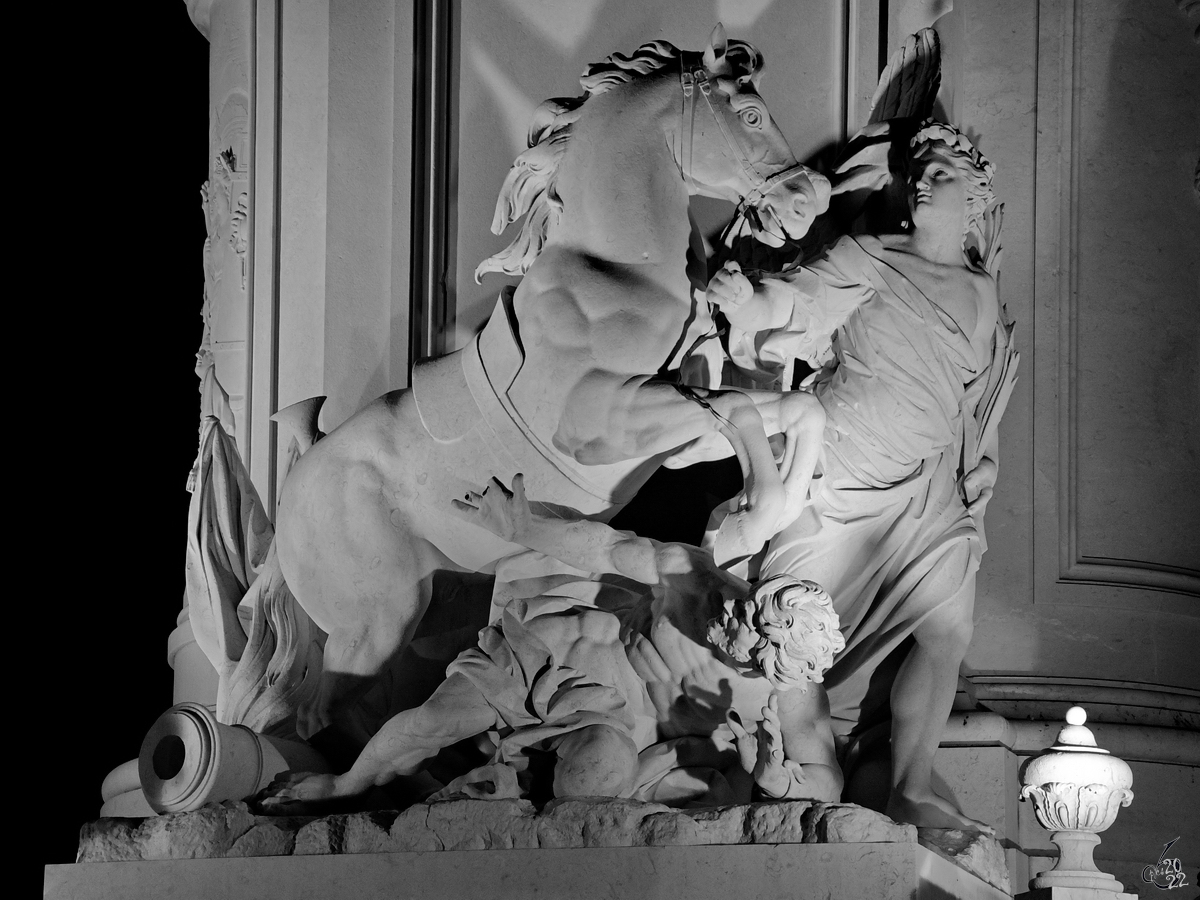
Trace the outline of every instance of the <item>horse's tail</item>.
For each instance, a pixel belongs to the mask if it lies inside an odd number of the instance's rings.
[[[562,203],[555,187],[558,168],[571,137],[571,125],[578,117],[578,110],[584,98],[548,99],[535,111],[529,134],[529,148],[517,157],[506,178],[499,194],[491,227],[493,234],[500,234],[521,216],[527,215],[519,234],[507,248],[480,263],[475,272],[476,283],[480,282],[483,275],[493,271],[516,276],[523,275],[542,250],[550,227],[561,213]]]

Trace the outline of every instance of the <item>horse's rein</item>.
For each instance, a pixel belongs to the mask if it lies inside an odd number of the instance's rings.
[[[681,56],[680,82],[685,100],[684,118],[688,120],[685,143],[681,153],[681,166],[684,176],[690,187],[694,188],[695,183],[691,175],[695,119],[695,99],[696,87],[704,98],[720,129],[727,145],[754,187],[738,207],[756,207],[770,192],[783,183],[798,177],[807,177],[810,169],[799,163],[764,177],[750,160],[736,139],[726,118],[728,114],[724,107],[714,103],[711,96],[712,84],[701,57],[697,64],[689,65],[685,57]]]

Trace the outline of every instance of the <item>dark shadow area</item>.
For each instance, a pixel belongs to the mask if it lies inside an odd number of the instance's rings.
[[[46,20],[18,30],[24,41],[53,36],[32,52],[41,90],[35,170],[17,186],[32,193],[34,259],[20,264],[37,277],[18,290],[32,321],[8,327],[23,337],[20,370],[37,372],[30,410],[9,419],[28,439],[14,507],[32,513],[19,519],[20,549],[10,558],[31,577],[10,576],[9,595],[31,618],[23,620],[19,676],[10,672],[8,690],[19,698],[8,727],[21,734],[19,793],[9,808],[36,811],[20,831],[29,848],[18,847],[19,880],[42,878],[41,865],[74,861],[80,825],[100,814],[102,781],[114,767],[137,756],[143,734],[173,700],[166,642],[181,608],[188,493],[183,488],[197,448],[198,397],[193,355],[201,336],[203,220],[199,189],[207,176],[208,108],[208,41],[193,27],[183,3],[47,9]]]
[[[636,496],[610,523],[614,528],[633,531],[642,536],[662,541],[675,541],[699,545],[702,539],[708,517],[714,507],[737,493],[742,487],[741,472],[735,457],[724,460],[702,463],[678,470],[660,468],[641,489]]]

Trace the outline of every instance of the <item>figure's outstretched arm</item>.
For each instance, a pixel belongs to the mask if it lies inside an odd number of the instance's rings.
[[[506,540],[545,554],[582,570],[599,574],[618,574],[645,584],[659,583],[658,555],[664,545],[652,540],[616,530],[605,524],[581,519],[549,518],[533,514],[525,497],[522,474],[514,477],[511,491],[494,477],[482,492],[469,492],[463,500],[455,499],[451,503],[461,517]]]

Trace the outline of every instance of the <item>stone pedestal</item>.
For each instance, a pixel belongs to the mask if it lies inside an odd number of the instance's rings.
[[[760,900],[928,900],[952,898],[1002,900],[1008,896],[916,844],[843,844],[830,847],[807,845],[618,848],[384,853],[362,856],[321,856],[111,863],[47,866],[45,897],[51,900],[137,900],[170,896],[176,900],[287,898],[291,900],[400,900],[417,897],[425,900],[567,898],[574,900],[608,900],[612,897],[722,899],[751,896]]]
[[[518,898],[731,898],[918,900],[1004,900],[1009,894],[918,842],[916,829],[854,805],[783,801],[704,810],[675,810],[656,804],[614,800],[571,800],[549,805],[539,813],[525,800],[464,801],[417,805],[403,812],[370,812],[313,819],[254,816],[244,804],[210,805],[198,811],[138,821],[104,820],[83,829],[78,864],[46,867],[45,897],[78,900],[121,898],[278,898],[323,900],[421,897],[514,900]]]
[[[1011,885],[1019,887],[1027,885],[1031,876],[1030,854],[1046,855],[1055,852],[1049,846],[1046,833],[1039,828],[1022,829],[1018,771],[1024,758],[1014,751],[1015,738],[1010,724],[1004,717],[988,712],[964,712],[951,715],[933,763],[936,787],[959,806],[965,814],[994,826],[998,835],[1005,843],[1005,855]]]
[[[1138,895],[1133,893],[1114,893],[1110,891],[1084,888],[1051,887],[1035,889],[1015,895],[1014,900],[1137,900]]]

